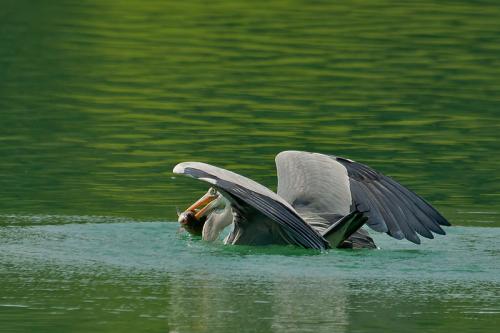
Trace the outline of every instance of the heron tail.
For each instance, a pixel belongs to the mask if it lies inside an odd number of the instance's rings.
[[[322,236],[330,243],[330,247],[333,248],[341,247],[341,244],[359,229],[369,219],[363,215],[363,212],[356,210],[343,217],[334,223],[323,232]]]

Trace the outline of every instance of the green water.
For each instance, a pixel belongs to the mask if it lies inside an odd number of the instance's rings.
[[[496,1],[293,1],[55,1],[1,0],[0,5],[0,332],[128,331],[216,332],[251,331],[447,332],[464,330],[494,332],[500,324],[500,238],[500,121],[500,7]],[[447,229],[450,235],[416,246],[379,236],[380,251],[314,253],[288,249],[249,249],[208,245],[178,234],[175,219],[175,206],[184,208],[205,191],[207,186],[190,179],[174,178],[170,171],[176,163],[188,160],[206,161],[239,172],[275,189],[274,155],[286,149],[315,151],[340,155],[369,164],[400,181],[433,203],[456,227]]]
[[[124,331],[183,332],[284,332],[295,331],[328,332],[496,332],[500,323],[500,269],[498,264],[500,228],[457,227],[436,241],[424,241],[421,246],[396,241],[382,235],[376,239],[382,250],[334,251],[325,253],[282,247],[271,248],[229,247],[218,244],[207,244],[178,233],[178,227],[175,223],[133,221],[90,218],[59,217],[60,224],[13,226],[22,219],[33,222],[34,217],[9,217],[12,226],[0,229],[0,252],[2,284],[0,303],[1,330],[20,332],[120,332]]]

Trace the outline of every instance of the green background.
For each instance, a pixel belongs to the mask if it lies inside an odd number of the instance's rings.
[[[462,328],[494,332],[499,323],[498,234],[500,205],[500,121],[500,7],[497,1],[192,1],[0,0],[0,253],[0,331],[10,331],[159,331],[255,331],[389,331],[395,322],[407,331],[453,331]],[[171,174],[174,165],[185,160],[203,161],[236,171],[275,189],[274,155],[288,149],[314,151],[347,157],[369,165],[403,183],[435,205],[456,227],[449,230],[450,235],[417,247],[381,237],[382,251],[315,255],[276,250],[259,252],[213,247],[177,234],[175,222],[175,207],[184,208],[206,191],[206,185]],[[327,311],[317,304],[335,304]]]
[[[174,218],[175,205],[184,206],[200,193],[190,195],[193,184],[169,179],[174,164],[188,160],[205,161],[240,172],[272,188],[275,184],[274,154],[287,149],[315,151],[344,156],[370,165],[395,178],[435,204],[456,225],[500,225],[491,214],[498,213],[499,204],[500,72],[500,7],[494,2],[464,2],[320,1],[195,2],[159,1],[17,1],[2,0],[0,46],[0,208],[4,213],[114,215],[139,218]]]

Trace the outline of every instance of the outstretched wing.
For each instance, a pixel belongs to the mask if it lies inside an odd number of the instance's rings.
[[[231,196],[233,201],[246,204],[254,208],[278,224],[296,244],[307,248],[324,249],[329,247],[328,242],[308,225],[297,213],[293,207],[275,193],[264,186],[250,179],[230,171],[211,165],[199,162],[184,162],[175,166],[174,173],[187,175],[207,182]]]
[[[397,239],[405,238],[415,243],[421,243],[417,233],[426,238],[434,238],[432,232],[439,234],[446,234],[440,225],[450,225],[448,221],[435,209],[423,199],[391,178],[384,175],[365,165],[344,158],[316,153],[293,151],[285,151],[277,155],[276,160],[278,179],[278,194],[300,212],[304,210],[319,213],[326,213],[346,215],[356,207],[361,210],[365,210],[368,217],[367,225],[378,232],[384,232]]]

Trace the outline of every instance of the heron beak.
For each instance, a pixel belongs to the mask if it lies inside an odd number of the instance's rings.
[[[217,195],[211,195],[207,193],[197,201],[190,206],[187,210],[188,211],[196,212],[194,210],[200,207],[204,207],[197,212],[195,214],[196,219],[199,219],[206,211],[209,203],[210,203],[217,198]]]

